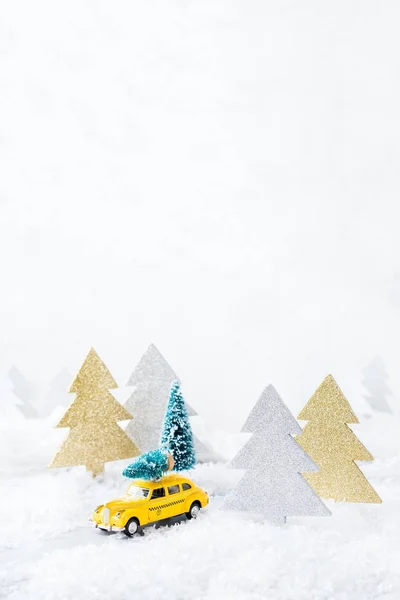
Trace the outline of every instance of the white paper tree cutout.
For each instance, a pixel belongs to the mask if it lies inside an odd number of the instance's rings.
[[[71,401],[68,392],[74,378],[65,367],[59,371],[59,372],[50,383],[44,397],[44,404],[42,412],[43,417],[52,413],[55,408],[62,406],[68,406]]]
[[[4,373],[0,373],[0,419],[3,419],[5,417],[21,419],[22,418],[21,411],[19,410],[17,405],[18,401],[13,391],[13,385],[8,375]]]
[[[231,462],[231,467],[237,469],[245,469],[246,473],[226,499],[222,508],[263,515],[265,519],[274,524],[283,524],[288,516],[327,516],[331,514],[323,502],[304,479],[301,473],[317,471],[319,469],[292,436],[301,433],[301,428],[280,397],[274,387],[271,385],[266,388],[250,414],[241,431],[252,432],[252,436]]]
[[[377,355],[363,370],[363,377],[362,382],[368,393],[368,395],[364,395],[365,399],[374,411],[392,413],[387,397],[393,395],[387,383],[388,375],[385,366],[381,357]]]
[[[159,446],[163,423],[172,381],[180,381],[179,378],[154,344],[151,344],[135,368],[127,383],[128,386],[136,386],[124,406],[135,417],[128,425],[126,429],[127,434],[143,453],[156,448]],[[214,460],[213,455],[201,441],[194,434],[196,456],[199,462],[206,462]],[[189,417],[197,417],[196,411],[186,402],[186,406]]]
[[[30,419],[38,417],[38,412],[31,402],[35,400],[36,391],[34,385],[26,379],[22,373],[15,367],[13,367],[8,371],[8,375],[13,385],[13,392],[18,401],[16,405],[19,410],[25,417]]]

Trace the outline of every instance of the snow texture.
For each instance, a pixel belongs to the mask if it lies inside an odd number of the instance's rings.
[[[388,374],[382,359],[380,356],[376,356],[363,370],[363,384],[369,394],[364,396],[374,411],[392,413],[392,410],[386,396],[393,396],[387,382]]]
[[[242,513],[223,512],[218,510],[227,494],[234,488],[238,478],[238,472],[221,464],[196,466],[190,476],[210,494],[210,502],[197,521],[182,522],[174,526],[146,529],[144,537],[126,538],[121,534],[104,534],[93,529],[88,519],[95,506],[124,494],[129,484],[120,474],[130,460],[107,464],[104,475],[94,479],[80,467],[57,471],[46,468],[64,433],[53,428],[54,422],[48,419],[6,421],[0,418],[0,511],[4,516],[0,539],[0,598],[7,600],[131,600],[136,597],[145,600],[161,597],[165,600],[193,599],[198,600],[311,600],[397,600],[400,596],[400,549],[398,545],[400,488],[400,421],[387,415],[378,415],[362,425],[364,441],[374,452],[377,460],[365,468],[370,479],[384,500],[382,505],[329,504],[333,514],[331,518],[292,518],[281,528]]]
[[[280,397],[273,386],[269,385],[260,397],[244,426],[247,431],[254,430],[253,435],[231,462],[231,466],[236,469],[246,469],[246,473],[224,503],[224,508],[259,514],[272,523],[284,523],[287,516],[327,516],[331,513],[300,473],[318,471],[318,467],[292,436],[301,433],[301,428]],[[253,420],[257,417],[258,426]]]

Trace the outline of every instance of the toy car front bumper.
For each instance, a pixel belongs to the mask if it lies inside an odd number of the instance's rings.
[[[124,530],[124,528],[122,527],[118,527],[114,525],[109,525],[111,524],[106,525],[101,523],[94,523],[95,528],[99,528],[106,531],[113,532],[119,532]]]

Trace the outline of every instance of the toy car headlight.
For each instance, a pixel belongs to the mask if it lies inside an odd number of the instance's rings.
[[[118,511],[115,515],[116,518],[120,518],[120,517],[125,511],[126,510],[122,510]]]

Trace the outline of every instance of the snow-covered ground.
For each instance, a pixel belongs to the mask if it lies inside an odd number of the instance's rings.
[[[234,485],[239,473],[227,468],[225,464],[199,465],[192,474],[193,478],[209,492],[212,501],[196,521],[182,521],[170,527],[147,528],[144,537],[127,538],[122,534],[108,534],[93,530],[88,520],[93,507],[119,495],[127,484],[121,475],[122,463],[109,464],[103,478],[93,480],[81,467],[68,470],[48,470],[46,466],[65,432],[53,429],[54,417],[45,420],[28,421],[18,417],[0,423],[0,512],[2,516],[0,540],[0,597],[12,600],[76,600],[85,599],[124,600],[161,598],[165,600],[207,599],[258,600],[397,600],[400,596],[400,547],[398,541],[400,526],[400,421],[386,416],[372,418],[357,427],[357,434],[376,456],[375,462],[362,467],[384,501],[380,506],[328,504],[334,516],[327,518],[290,519],[284,527],[276,527],[245,515],[226,513],[218,510],[224,496]]]

